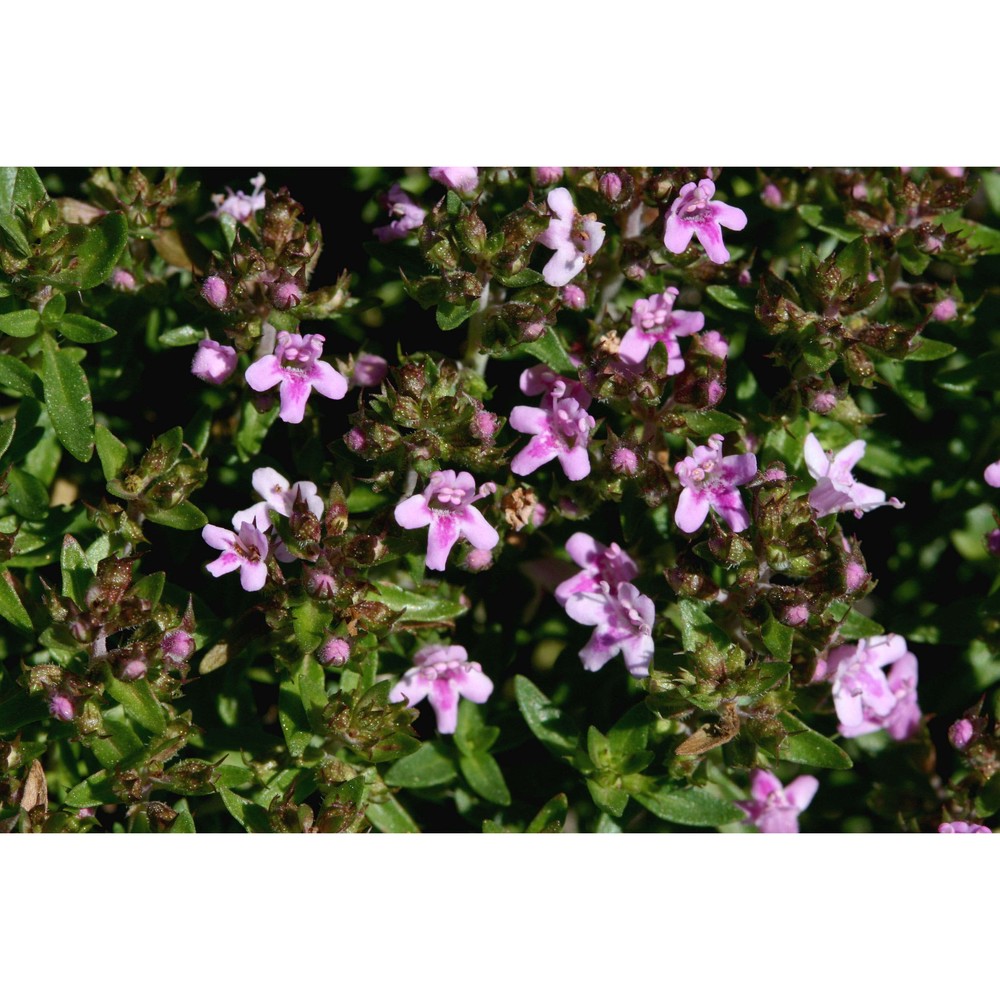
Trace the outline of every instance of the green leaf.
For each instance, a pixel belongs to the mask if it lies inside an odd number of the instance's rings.
[[[0,332],[16,338],[27,338],[36,335],[41,329],[41,318],[39,313],[32,309],[28,309],[0,314]]]
[[[492,803],[505,806],[511,804],[511,796],[498,764],[493,756],[486,752],[479,752],[472,755],[461,755],[459,762],[462,773],[474,791]]]
[[[41,399],[43,392],[42,384],[36,373],[23,362],[9,355],[0,355],[0,384],[32,398]]]
[[[253,458],[260,450],[267,435],[268,430],[278,417],[280,407],[274,406],[263,414],[259,412],[249,399],[243,403],[241,414],[240,425],[235,437],[235,442],[240,460],[246,462]]]
[[[207,517],[199,508],[189,501],[185,500],[166,510],[152,511],[147,512],[147,519],[155,523],[180,530],[199,530],[208,523]]]
[[[479,300],[475,299],[470,303],[442,303],[437,306],[436,315],[436,322],[441,330],[446,331],[455,329],[476,313],[479,309]]]
[[[105,479],[109,481],[119,477],[125,467],[129,457],[128,447],[121,441],[104,425],[98,424],[95,428],[95,438],[96,446]]]
[[[550,328],[538,339],[521,345],[522,351],[536,358],[558,373],[565,374],[573,374],[576,370],[558,333]]]
[[[628,792],[614,784],[603,784],[597,780],[588,778],[586,782],[589,791],[595,803],[603,812],[616,818],[620,818],[628,804],[629,796]]]
[[[16,419],[12,419],[0,422],[0,458],[4,455],[13,439],[16,428]]]
[[[779,622],[770,614],[768,619],[761,628],[761,638],[766,648],[778,661],[790,661],[795,630]]]
[[[665,788],[649,787],[645,790],[633,792],[633,796],[641,805],[660,818],[676,824],[700,827],[717,827],[743,820],[746,816],[737,806],[716,797],[703,789],[695,788],[671,790]]]
[[[380,832],[387,833],[420,833],[419,828],[412,818],[395,797],[388,792],[383,802],[369,802],[366,812],[367,817]]]
[[[778,717],[788,733],[779,748],[780,759],[816,767],[844,770],[852,768],[853,764],[846,752],[831,740],[812,730],[789,713],[783,713]]]
[[[374,588],[378,594],[378,599],[393,611],[402,613],[399,621],[436,622],[446,622],[451,621],[465,613],[467,609],[457,599],[448,593],[407,591],[393,584],[385,582],[376,582]],[[437,589],[446,591],[446,585]],[[431,584],[425,584],[425,588],[431,588]]]
[[[487,751],[493,746],[500,734],[499,727],[484,725],[482,711],[479,705],[466,699],[460,699],[457,724],[454,736],[455,744],[463,755],[472,755]]]
[[[27,239],[27,234],[21,222],[17,217],[7,210],[0,208],[0,231],[6,233],[18,253],[25,258],[31,256],[31,247]]]
[[[312,652],[318,647],[325,637],[326,629],[330,622],[332,613],[329,608],[307,599],[292,607],[292,618],[293,630],[299,649],[304,653]]]
[[[225,787],[219,787],[218,792],[229,813],[250,833],[261,833],[272,832],[266,809],[246,799]]]
[[[395,762],[385,773],[384,780],[386,784],[406,788],[425,788],[445,784],[453,780],[457,774],[454,763],[450,757],[445,754],[437,742],[431,741],[422,744],[416,752]]]
[[[621,765],[647,748],[649,734],[649,729],[653,721],[653,717],[643,702],[628,710],[608,732],[607,737],[612,761],[617,765]]]
[[[693,412],[685,414],[685,422],[690,430],[696,435],[708,437],[712,434],[726,434],[740,429],[742,425],[739,420],[718,411],[707,411],[705,412]]]
[[[64,805],[72,809],[91,808],[106,804],[116,804],[118,800],[114,792],[111,779],[104,770],[97,772],[75,786],[68,792],[64,801]]]
[[[518,289],[531,286],[544,280],[542,274],[529,268],[523,268],[522,270],[512,275],[507,275],[501,272],[496,272],[494,276],[498,282],[506,287]]]
[[[79,343],[95,343],[105,341],[117,335],[115,330],[89,317],[77,314],[65,314],[56,324],[56,329],[70,340]]]
[[[683,649],[687,652],[694,653],[709,642],[721,652],[725,650],[732,644],[726,633],[719,628],[707,614],[702,602],[683,597],[678,603],[680,614],[680,623]]]
[[[94,447],[94,422],[89,383],[81,365],[66,352],[60,350],[51,336],[47,334],[42,338],[43,358],[43,380],[45,401],[52,424],[61,443],[74,457],[83,462],[90,461]]]
[[[0,167],[0,207],[9,212],[16,207],[30,207],[48,196],[35,167]]]
[[[92,574],[83,548],[73,536],[66,534],[60,552],[60,564],[62,572],[62,595],[71,599],[82,609],[86,606],[86,592],[92,578]]]
[[[564,826],[568,810],[568,799],[564,793],[560,793],[548,801],[536,815],[526,829],[525,833],[561,833]]]
[[[724,307],[732,310],[750,313],[754,312],[755,293],[749,289],[736,289],[730,286],[710,285],[705,289],[709,297]]]
[[[519,675],[514,678],[515,693],[520,711],[535,737],[555,756],[568,762],[574,759],[581,747],[581,737],[573,723],[526,677]]]
[[[177,817],[172,824],[168,833],[196,833],[193,817],[189,811],[179,811]]]
[[[948,356],[954,353],[957,349],[954,345],[924,337],[914,338],[911,349],[904,359],[908,361],[934,361]]]
[[[760,661],[745,675],[740,680],[740,698],[754,699],[772,688],[791,672],[792,666],[790,662],[784,662],[768,660]]]
[[[50,325],[54,324],[62,318],[65,313],[67,303],[64,295],[56,294],[46,302],[41,313],[43,321],[46,325]]]
[[[20,468],[12,467],[8,473],[7,486],[7,496],[11,506],[16,513],[26,520],[35,521],[44,519],[49,510],[49,494],[46,486],[34,476]]]
[[[207,337],[207,331],[203,328],[199,328],[189,325],[171,328],[158,336],[158,341],[162,346],[170,348],[194,345]]]
[[[13,585],[11,574],[5,569],[0,569],[0,615],[17,628],[24,632],[32,634],[34,630],[32,622]],[[0,720],[3,714],[0,709]]]
[[[95,287],[109,278],[125,246],[129,229],[124,214],[115,212],[104,216],[99,220],[89,225],[72,225],[68,227],[63,269],[47,279],[51,285],[62,290],[83,290]]]
[[[300,758],[310,743],[313,735],[310,723],[303,704],[297,680],[289,677],[280,685],[278,702],[279,712],[279,721],[286,744],[291,755],[296,758]]]
[[[105,668],[105,691],[124,708],[126,715],[147,730],[157,735],[162,735],[165,728],[164,713],[148,681],[144,678],[134,681],[122,681],[115,678],[110,669]]]
[[[851,608],[839,626],[838,631],[839,639],[848,641],[871,637],[884,634],[883,626]]]
[[[961,217],[960,212],[952,212],[937,219],[948,233],[956,233],[969,244],[972,249],[982,254],[995,254],[1000,253],[1000,231],[976,222]]]

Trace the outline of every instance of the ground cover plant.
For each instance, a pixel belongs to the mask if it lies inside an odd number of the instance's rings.
[[[994,415],[1000,354],[996,254],[1000,252],[1000,175],[991,169],[441,168],[332,170],[0,170],[0,829],[13,831],[490,832],[842,831],[989,832],[1000,809],[1000,595],[1000,427]]]

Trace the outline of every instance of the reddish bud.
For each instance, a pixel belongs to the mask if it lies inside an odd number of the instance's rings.
[[[212,275],[204,280],[201,291],[203,297],[214,308],[221,309],[226,302],[229,294],[228,288],[224,280],[217,275]]]

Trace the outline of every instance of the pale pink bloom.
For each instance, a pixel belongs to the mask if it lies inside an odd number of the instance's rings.
[[[144,676],[147,672],[148,666],[144,658],[137,658],[128,662],[121,671],[121,678],[128,681],[136,680]]]
[[[348,381],[328,363],[320,359],[325,338],[319,334],[303,335],[280,331],[277,335],[278,345],[275,354],[266,356],[253,363],[246,371],[246,381],[257,392],[267,391],[280,383],[280,418],[286,422],[297,423],[303,420],[306,402],[313,388],[327,398],[340,399],[347,395]]]
[[[478,183],[478,172],[476,167],[432,167],[427,171],[430,177],[451,189],[460,191],[464,193],[470,193],[475,189]]]
[[[408,670],[390,692],[390,701],[396,702],[406,701],[411,707],[426,697],[435,712],[438,731],[443,734],[455,733],[459,698],[463,697],[478,704],[485,703],[493,692],[493,683],[478,662],[471,662],[464,647],[456,645],[448,646],[434,644],[423,647],[414,657],[414,667]]]
[[[388,372],[389,365],[386,359],[377,355],[361,352],[357,358],[349,381],[351,385],[360,386],[366,388],[373,388],[381,384]]]
[[[592,636],[579,653],[584,668],[589,671],[599,671],[606,662],[621,652],[628,670],[634,677],[648,676],[654,650],[652,628],[655,618],[654,603],[630,583],[620,583],[614,588],[607,582],[601,581],[598,591],[583,590],[571,594],[567,597],[565,609],[568,616],[581,624],[595,626]]]
[[[991,834],[992,830],[984,825],[959,821],[954,821],[949,823],[942,823],[938,829],[938,833],[949,834]]]
[[[750,518],[737,487],[748,482],[755,476],[757,469],[756,455],[751,454],[722,456],[723,435],[714,433],[709,439],[708,445],[696,447],[692,455],[677,463],[674,470],[683,488],[679,498],[674,521],[682,531],[692,533],[700,529],[711,508],[722,517],[733,531],[743,531],[750,525]]]
[[[953,298],[946,297],[935,304],[930,317],[937,322],[946,323],[952,321],[957,315],[957,305]]]
[[[608,584],[612,592],[616,592],[618,584],[631,581],[638,575],[638,568],[629,555],[616,543],[606,546],[584,532],[576,532],[568,540],[565,546],[567,553],[582,570],[560,584],[555,590],[556,601],[564,607],[571,596],[577,593],[602,594],[602,583]]]
[[[226,381],[236,369],[238,360],[237,353],[234,348],[221,344],[214,340],[207,338],[201,341],[192,361],[191,370],[192,374],[204,381],[217,385]]]
[[[701,337],[702,346],[710,353],[719,358],[727,358],[729,353],[729,342],[717,331],[711,330],[703,333]]]
[[[467,539],[475,548],[491,550],[499,543],[499,535],[473,503],[495,492],[495,484],[486,482],[477,493],[475,481],[470,473],[441,470],[431,474],[429,484],[423,492],[401,501],[395,508],[395,520],[402,528],[415,529],[429,526],[428,547],[425,562],[427,569],[444,570],[451,549],[460,537]]]
[[[573,398],[584,408],[590,405],[592,398],[590,394],[580,382],[559,374],[543,363],[524,370],[519,377],[519,387],[525,395],[543,395],[541,406],[551,405],[552,398]]]
[[[861,517],[865,513],[886,505],[901,509],[906,505],[896,498],[887,499],[884,492],[857,482],[851,472],[854,466],[864,455],[867,443],[858,438],[835,454],[824,451],[814,434],[810,433],[806,438],[804,452],[806,467],[817,483],[808,496],[809,503],[820,516],[843,511],[854,511],[856,517]]]
[[[212,547],[223,550],[223,554],[205,567],[215,578],[239,568],[241,585],[245,591],[256,591],[262,589],[267,579],[266,559],[269,551],[267,539],[252,521],[241,522],[237,533],[215,525],[206,525],[202,530],[203,540]]]
[[[212,194],[211,199],[216,206],[214,214],[216,218],[223,214],[228,214],[241,223],[245,223],[252,218],[255,212],[265,207],[266,199],[263,189],[265,182],[265,176],[259,172],[251,181],[253,186],[252,193],[248,195],[241,190],[234,193],[231,188],[227,187],[228,197],[221,194]]]
[[[984,479],[987,484],[995,488],[1000,488],[1000,459],[986,467],[984,471]]]
[[[553,215],[546,230],[538,238],[538,242],[556,252],[543,269],[543,276],[546,283],[554,287],[564,287],[580,273],[602,246],[605,238],[604,225],[598,222],[593,214],[583,215],[577,212],[569,189],[562,187],[549,192],[547,203]]]
[[[387,225],[375,228],[373,233],[380,242],[388,242],[406,237],[408,233],[422,225],[427,212],[417,204],[405,190],[397,183],[390,188],[388,194],[380,200],[393,220]]]
[[[664,246],[672,253],[684,253],[692,237],[696,236],[710,259],[718,265],[729,261],[730,255],[724,244],[720,226],[737,231],[741,230],[747,225],[747,217],[742,210],[722,202],[710,201],[716,190],[713,181],[704,178],[697,185],[693,182],[684,185],[680,190],[678,198],[671,204],[666,221],[664,236]]]
[[[603,174],[599,182],[599,192],[609,201],[614,202],[620,197],[623,185],[620,177],[615,171]]]
[[[474,549],[470,549],[465,559],[465,568],[472,572],[481,572],[491,567],[493,563],[492,550],[480,549]]]
[[[657,342],[664,342],[668,357],[667,374],[677,374],[685,368],[677,338],[698,332],[704,327],[705,319],[701,312],[673,311],[673,305],[678,294],[677,287],[669,287],[662,293],[653,294],[650,298],[637,300],[632,307],[631,326],[621,340],[618,357],[630,364],[640,364]]]
[[[565,383],[557,380],[546,397],[548,404],[542,407],[516,406],[511,412],[509,423],[513,429],[533,435],[532,440],[512,459],[511,468],[515,475],[527,475],[556,457],[568,479],[578,481],[589,475],[591,468],[588,446],[596,421],[570,393]]]
[[[819,787],[819,781],[812,775],[801,775],[784,787],[772,773],[762,769],[755,769],[751,775],[751,799],[736,803],[747,815],[747,821],[753,823],[760,832],[772,834],[799,833],[798,816],[809,806]]]
[[[310,512],[318,518],[322,517],[325,508],[315,484],[309,481],[300,481],[292,484],[271,467],[263,467],[254,471],[251,481],[256,492],[264,499],[260,502],[233,515],[233,524],[236,529],[245,521],[251,521],[262,531],[270,529],[271,525],[268,511],[273,510],[285,517],[290,517],[297,499],[306,504]]]
[[[783,206],[783,197],[779,188],[774,183],[768,183],[763,188],[761,194],[762,201],[771,208],[778,209]]]
[[[939,169],[942,169],[946,175],[952,178],[960,178],[964,176],[965,168],[959,167],[943,167]]]

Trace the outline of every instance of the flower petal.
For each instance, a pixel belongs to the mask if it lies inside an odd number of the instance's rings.
[[[427,569],[445,570],[449,553],[459,537],[459,524],[452,515],[435,513],[428,534],[428,547],[425,562]]]
[[[819,787],[818,779],[810,775],[801,775],[788,784],[785,788],[785,796],[788,802],[794,807],[797,812],[802,812],[809,806]]]
[[[810,474],[816,481],[829,475],[831,461],[814,434],[810,433],[805,440],[804,449],[804,456],[807,468]]]
[[[285,378],[286,373],[275,355],[269,355],[251,364],[246,371],[245,375],[247,383],[256,391],[262,392],[271,389]]]
[[[479,510],[472,506],[468,506],[452,515],[458,524],[460,534],[465,538],[477,549],[492,550],[499,542],[499,535],[495,528],[490,524]]]
[[[311,383],[300,377],[286,377],[281,384],[279,392],[281,405],[279,414],[282,420],[286,422],[296,424],[301,422],[304,416],[305,406],[312,388]]]
[[[242,565],[240,571],[241,586],[248,592],[253,592],[262,589],[265,584],[267,577],[267,571],[266,566],[263,562],[246,560]]]
[[[666,222],[664,236],[664,247],[672,253],[679,254],[685,252],[695,231],[691,223],[682,221],[675,214],[668,214]]]
[[[409,705],[414,705],[423,699],[429,692],[431,682],[420,668],[409,670],[391,690],[389,697],[391,702],[399,702],[406,700]]]
[[[443,734],[454,733],[457,725],[457,712],[459,696],[455,683],[449,679],[439,679],[432,681],[428,695],[428,700],[435,711],[438,731]]]
[[[428,526],[434,518],[427,499],[421,494],[417,494],[402,501],[395,507],[394,516],[397,524],[406,529],[417,529]]]
[[[316,360],[309,369],[308,376],[314,389],[323,396],[336,400],[342,399],[348,391],[348,381],[342,374],[334,369],[329,363],[322,360]]]
[[[204,526],[202,530],[202,538],[209,545],[214,548],[222,550],[231,550],[235,544],[237,537],[234,532],[219,526],[209,525]]]
[[[233,571],[240,567],[242,560],[234,551],[225,552],[213,561],[206,565],[206,569],[213,577],[217,577]]]
[[[690,533],[699,530],[708,515],[710,505],[708,497],[704,493],[696,492],[689,487],[685,487],[682,491],[678,501],[675,513],[675,524],[683,531]]]
[[[460,672],[455,678],[455,683],[461,695],[469,700],[479,704],[486,702],[494,690],[494,685],[491,679],[482,671],[481,666],[478,670],[474,667]]]
[[[523,405],[517,405],[511,410],[509,425],[515,430],[533,435],[547,432],[550,428],[550,417],[548,411],[541,408]]]
[[[522,476],[528,475],[558,455],[559,451],[552,436],[548,434],[535,436],[514,458],[511,462],[510,468],[515,475]]]
[[[579,481],[587,477],[591,471],[591,463],[588,449],[581,445],[573,448],[567,452],[562,452],[557,456],[565,474],[570,481]]]

